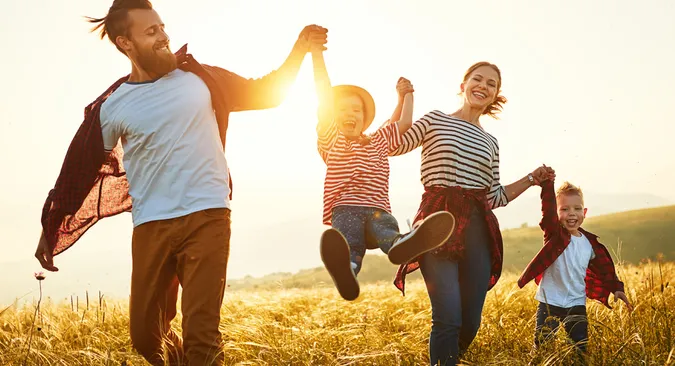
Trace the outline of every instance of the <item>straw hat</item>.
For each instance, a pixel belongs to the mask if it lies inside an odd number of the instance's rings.
[[[375,114],[375,103],[373,98],[369,92],[362,88],[354,85],[337,85],[332,88],[334,97],[335,98],[342,96],[351,94],[356,95],[360,97],[364,104],[364,124],[363,131],[366,131],[373,121]]]

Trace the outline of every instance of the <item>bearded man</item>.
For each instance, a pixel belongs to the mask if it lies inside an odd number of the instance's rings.
[[[115,0],[105,17],[89,20],[131,61],[131,73],[117,81],[85,109],[85,118],[71,143],[59,176],[44,205],[42,216],[43,230],[35,255],[46,270],[57,271],[52,257],[69,248],[93,225],[102,218],[131,211],[133,220],[131,292],[130,301],[130,333],[133,346],[151,364],[223,365],[224,361],[219,328],[229,252],[231,181],[224,153],[229,112],[266,109],[278,106],[285,98],[285,90],[295,79],[306,53],[313,47],[325,48],[327,30],[315,24],[304,28],[286,60],[280,68],[259,79],[247,79],[224,69],[198,63],[185,47],[173,54],[162,20],[148,0]],[[171,330],[170,323],[176,314],[178,286],[182,286],[182,337]]]

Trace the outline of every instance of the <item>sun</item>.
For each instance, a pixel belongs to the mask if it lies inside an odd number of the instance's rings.
[[[318,100],[316,92],[311,64],[306,63],[300,70],[295,81],[290,86],[286,92],[286,97],[284,101],[279,107],[279,113],[285,115],[289,115],[305,121],[316,119],[316,113],[318,106]]]

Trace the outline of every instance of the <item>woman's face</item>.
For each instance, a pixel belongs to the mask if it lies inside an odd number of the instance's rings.
[[[473,109],[484,110],[495,101],[499,91],[499,75],[495,69],[489,66],[481,66],[472,72],[464,83],[461,84],[461,88],[464,95],[464,103],[469,105]]]

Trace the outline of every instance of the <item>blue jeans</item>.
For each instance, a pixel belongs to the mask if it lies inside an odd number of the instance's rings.
[[[346,239],[350,247],[351,261],[356,266],[353,273],[358,274],[361,268],[362,263],[367,247],[367,241],[369,241],[381,249],[384,253],[388,253],[394,242],[400,235],[398,224],[396,219],[390,214],[383,210],[377,208],[361,206],[338,206],[333,209],[332,218],[332,227],[340,232]]]
[[[477,208],[473,208],[468,226],[465,230],[465,249],[464,258],[459,262],[439,257],[430,252],[425,254],[420,261],[420,268],[427,287],[432,309],[432,326],[429,344],[431,365],[455,365],[474,339],[480,326],[483,306],[489,284],[491,263],[489,244],[490,236],[484,217]]]
[[[579,353],[585,353],[587,349],[588,333],[588,326],[586,306],[576,306],[569,308],[562,308],[539,302],[536,318],[535,345],[537,347],[552,337],[558,330],[562,322],[569,337],[574,343]]]

